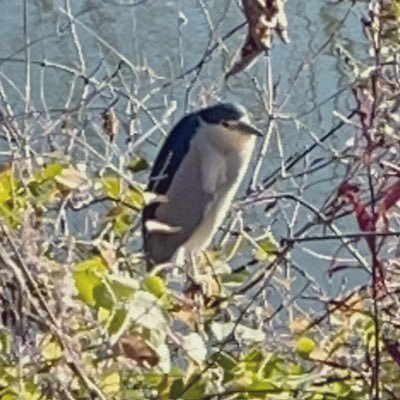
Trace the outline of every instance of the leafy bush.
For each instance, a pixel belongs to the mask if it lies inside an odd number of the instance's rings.
[[[399,40],[400,2],[387,0],[368,2],[342,1],[325,7],[343,13],[334,30],[349,30],[349,19],[355,14],[365,36],[358,49],[350,48],[333,33],[322,47],[300,65],[295,82],[330,45],[343,74],[347,99],[345,113],[335,110],[336,122],[320,137],[303,122],[302,115],[289,116],[283,112],[290,89],[275,105],[279,78],[272,75],[274,52],[256,62],[267,67],[267,80],[262,84],[253,76],[254,90],[260,97],[261,120],[267,134],[256,154],[248,189],[236,203],[229,223],[217,236],[214,246],[198,260],[199,282],[191,282],[184,270],[156,269],[147,273],[141,250],[140,213],[151,196],[145,189],[145,179],[151,159],[141,145],[158,130],[168,131],[166,119],[176,110],[171,98],[157,117],[135,90],[128,89],[127,71],[148,79],[155,93],[178,86],[189,93],[201,79],[211,59],[223,61],[224,51],[235,53],[229,39],[241,35],[238,27],[222,35],[214,19],[212,2],[197,2],[209,25],[210,41],[201,61],[171,82],[145,63],[133,66],[124,55],[92,31],[80,14],[72,15],[69,5],[60,11],[63,21],[59,28],[73,42],[82,68],[28,58],[25,65],[45,71],[52,69],[69,76],[71,98],[78,97],[74,108],[68,98],[60,113],[40,112],[26,99],[24,119],[20,122],[12,96],[4,87],[4,74],[0,80],[0,161],[0,310],[3,323],[0,328],[0,399],[242,399],[355,400],[400,398],[400,351],[398,314],[399,186]],[[272,156],[271,139],[288,120],[307,133],[314,141],[286,159],[281,152],[278,168],[262,178],[259,171],[265,160]],[[89,33],[99,47],[112,53],[111,68],[104,79],[84,68],[82,37]],[[326,167],[333,171],[329,194],[320,201],[308,196],[307,188],[323,179]],[[299,252],[309,253],[330,264],[326,275],[310,272],[316,265],[300,264]],[[331,296],[322,287],[328,277],[339,289]],[[196,107],[214,95],[203,95],[201,85],[197,88]],[[330,140],[338,133],[345,135],[346,143]],[[182,9],[177,15],[182,26],[186,17]],[[145,0],[130,7],[151,7]],[[337,277],[355,279],[356,283],[340,282]],[[243,79],[247,72],[239,71],[233,79]],[[119,138],[125,128],[128,145]],[[279,186],[287,180],[294,184],[290,188]],[[294,2],[287,2],[286,8],[293,13]],[[327,98],[309,112],[315,114]],[[303,40],[292,33],[291,42]]]

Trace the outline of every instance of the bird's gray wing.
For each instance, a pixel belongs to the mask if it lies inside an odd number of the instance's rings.
[[[193,138],[198,128],[199,124],[198,118],[192,114],[190,114],[182,119],[174,128],[170,133],[164,143],[157,157],[151,172],[148,190],[160,194],[166,194],[167,191],[171,183],[175,173],[179,168],[182,161],[185,157],[189,150],[191,141]]]
[[[196,146],[190,146],[188,153],[181,163],[179,169],[175,174],[166,193],[167,203],[158,204],[154,212],[153,218],[171,227],[180,227],[179,231],[173,233],[159,232],[146,232],[145,239],[145,248],[148,258],[153,263],[160,263],[169,261],[175,252],[192,234],[199,225],[204,217],[204,213],[214,196],[203,189],[202,180],[201,161],[199,152]]]
[[[144,246],[147,259],[150,264],[160,263],[168,261],[175,251],[191,234],[201,219],[207,203],[210,199],[210,195],[204,192],[201,187],[200,164],[199,156],[191,143],[199,125],[198,117],[190,115],[180,121],[168,136],[159,153],[151,172],[148,190],[167,196],[167,203],[154,203],[145,207],[142,215]],[[181,227],[180,231],[173,234],[164,232],[151,232],[145,227],[148,220],[157,220],[174,228]]]

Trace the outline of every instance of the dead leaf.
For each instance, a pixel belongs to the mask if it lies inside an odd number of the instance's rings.
[[[109,269],[112,270],[112,267],[116,264],[117,260],[117,258],[115,250],[112,244],[108,242],[105,240],[100,240],[95,242],[95,245],[100,254],[101,257]]]
[[[288,43],[289,39],[287,33],[287,19],[284,10],[284,4],[286,0],[242,0],[243,7],[245,16],[248,23],[248,31],[246,39],[241,50],[241,57],[225,75],[225,79],[249,67],[261,53],[268,52],[272,46],[273,34],[276,33],[284,43]]]
[[[384,338],[383,341],[385,345],[386,349],[394,361],[400,366],[400,346],[399,342],[387,339]]]
[[[126,334],[120,338],[118,342],[117,347],[119,354],[125,357],[135,361],[139,366],[144,367],[154,367],[159,363],[160,359],[159,355],[151,344],[143,338],[139,336],[128,334]]]
[[[351,183],[346,181],[340,186],[339,191],[339,196],[341,196],[352,206],[360,228],[364,232],[374,232],[376,227],[376,222],[369,212],[365,203],[361,199],[359,195],[359,188],[355,185]],[[371,251],[374,251],[376,242],[376,238],[374,235],[366,236],[366,240]]]
[[[63,169],[61,173],[54,178],[57,183],[61,185],[66,189],[71,190],[75,190],[79,189],[83,186],[90,186],[90,182],[83,167],[79,165],[75,166],[69,166]]]
[[[184,306],[176,313],[176,317],[183,322],[188,326],[194,329],[197,325],[199,321],[199,315],[194,312],[194,307],[188,306]]]
[[[294,319],[290,322],[289,327],[291,332],[296,334],[300,334],[300,333],[305,331],[307,327],[310,323],[310,319],[308,318],[303,317],[299,317]]]

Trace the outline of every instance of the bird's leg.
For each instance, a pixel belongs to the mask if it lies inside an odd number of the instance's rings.
[[[188,278],[193,284],[198,285],[199,283],[199,275],[197,267],[196,258],[194,254],[190,253],[187,258],[187,267],[188,265],[187,272],[187,276]]]
[[[186,292],[191,293],[192,297],[195,293],[200,294],[204,298],[209,298],[215,294],[215,286],[217,281],[215,276],[210,276],[207,270],[202,273],[198,270],[198,260],[192,253],[187,259],[187,276],[189,284]],[[204,264],[202,267],[204,268]]]
[[[187,272],[187,276],[189,283],[188,292],[196,293],[200,292],[203,296],[207,297],[209,292],[209,283],[207,275],[199,273],[196,257],[192,254],[189,255],[191,256],[187,258],[187,265],[188,267]]]
[[[197,303],[199,296],[199,292],[202,293],[203,289],[197,268],[196,260],[194,255],[191,253],[187,256],[185,265],[186,265],[187,286],[185,290],[185,295]]]

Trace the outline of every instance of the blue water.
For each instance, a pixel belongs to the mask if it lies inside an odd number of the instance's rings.
[[[82,137],[106,158],[101,160],[78,145],[73,145],[73,153],[76,158],[97,168],[110,162],[122,171],[121,160],[130,158],[133,152],[153,161],[162,137],[186,111],[223,99],[238,101],[250,110],[261,128],[266,127],[267,115],[261,98],[267,96],[267,60],[262,56],[249,71],[238,75],[225,84],[222,75],[239,49],[246,32],[244,27],[222,43],[221,37],[244,21],[242,13],[234,1],[150,0],[133,7],[134,2],[110,1],[43,0],[28,3],[25,36],[23,1],[4,1],[0,18],[0,63],[1,81],[18,123],[27,127],[27,138],[38,151],[50,151],[43,134],[50,121],[57,120],[65,108],[71,111],[69,117],[75,127],[83,126]],[[288,1],[286,7],[291,43],[285,44],[276,39],[270,55],[273,82],[276,86],[275,105],[279,105],[286,99],[281,111],[286,119],[278,122],[272,134],[258,181],[266,177],[288,157],[314,142],[311,132],[318,138],[340,121],[332,112],[347,114],[352,102],[348,90],[343,90],[351,77],[335,54],[339,44],[363,56],[363,37],[359,21],[359,9],[352,10],[341,27],[339,23],[350,7],[347,1],[337,4],[315,0]],[[319,207],[333,194],[344,173],[344,166],[336,162],[306,177],[280,179],[268,190],[270,194],[290,192]],[[290,235],[314,216],[301,206],[297,211],[294,201],[282,201],[266,214],[263,206],[244,209],[244,217],[255,233],[261,234],[270,230],[277,239]],[[295,248],[291,257],[298,266],[317,281],[321,291],[331,295],[337,293],[344,274],[330,281],[326,273],[332,256],[348,258],[350,254],[340,249],[337,241],[320,241]],[[307,170],[315,162],[323,162],[331,158],[333,148],[341,150],[353,133],[350,129],[342,129],[290,172],[297,173]],[[121,121],[121,128],[114,147],[109,149],[101,128],[101,110],[114,103]],[[193,74],[177,79],[199,62],[207,49],[216,43],[220,44],[202,67],[196,80]],[[29,73],[31,90],[29,104],[25,103],[26,69],[25,57],[32,61]],[[80,74],[111,85],[100,90],[92,83],[86,85]],[[65,10],[69,2],[77,21],[72,32]],[[365,278],[364,273],[345,273],[351,286]],[[7,160],[7,148],[0,140],[0,160]],[[62,153],[69,143],[65,138],[58,141],[58,151]],[[340,229],[354,231],[357,227],[347,221]],[[296,272],[294,288],[300,288],[303,280]],[[139,145],[134,144],[151,129],[155,130]],[[77,234],[83,229],[80,218],[74,225]],[[82,103],[82,92],[86,87],[89,101]],[[146,179],[147,172],[134,177],[143,183]],[[162,130],[154,128],[154,119],[161,122]],[[62,128],[56,127],[51,134],[62,135]],[[308,64],[293,82],[304,63]],[[141,101],[129,103],[129,97]],[[26,117],[26,110],[36,112]],[[304,251],[305,246],[315,253]],[[312,234],[322,234],[319,229]],[[121,58],[124,63],[118,68]]]

